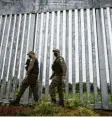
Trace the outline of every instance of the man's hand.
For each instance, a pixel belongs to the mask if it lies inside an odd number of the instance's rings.
[[[62,76],[62,80],[66,79],[65,78],[65,76]]]
[[[62,78],[62,82],[65,78],[65,73],[62,72],[61,74]]]
[[[65,76],[62,76],[62,83],[65,84]]]

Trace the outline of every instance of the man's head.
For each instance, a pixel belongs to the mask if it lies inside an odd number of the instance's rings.
[[[32,51],[30,51],[27,55],[31,58],[35,56],[35,53]]]
[[[54,49],[53,51],[54,53],[55,58],[56,57],[60,55],[60,51],[58,49]]]

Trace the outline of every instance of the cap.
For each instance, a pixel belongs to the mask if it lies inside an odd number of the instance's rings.
[[[53,52],[60,52],[59,49],[54,49]]]
[[[32,51],[31,51],[26,55],[33,54],[35,55],[36,54]]]

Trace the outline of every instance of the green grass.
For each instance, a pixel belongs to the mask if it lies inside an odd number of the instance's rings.
[[[49,116],[53,115],[57,115],[57,114],[61,108],[54,105],[48,102],[49,103],[45,102],[42,101],[39,105],[38,103],[34,110],[31,114],[33,116],[38,116],[51,115]]]
[[[73,95],[70,91],[68,95],[68,100],[77,100],[75,101],[80,102],[80,93],[76,93],[73,97]],[[85,91],[83,94],[83,104],[87,104],[87,99],[88,101],[87,97],[87,93]],[[93,104],[94,104],[94,93],[92,93],[94,92],[90,93],[90,103]],[[101,95],[102,94],[98,93],[98,102],[101,102]],[[112,95],[108,94],[108,102],[111,103],[111,96]]]
[[[65,103],[65,107],[63,108],[59,106],[52,104],[48,102],[44,102],[44,101],[37,105],[33,111],[31,112],[30,116],[98,116],[98,114],[96,114],[93,110],[86,107],[80,106],[77,102],[72,100],[73,101],[66,101]]]
[[[78,103],[80,104],[80,93],[77,93],[73,96],[72,92],[69,92],[67,97],[65,97],[65,100],[74,100]],[[88,101],[87,97],[87,93],[85,91],[83,94],[83,103],[81,104],[86,105],[87,105],[87,99]],[[42,95],[42,100],[45,101],[50,101],[50,95],[47,95],[47,98],[43,93]],[[94,104],[94,93],[92,93],[94,92],[90,93],[90,104]],[[98,102],[101,102],[101,95],[102,94],[98,93],[98,100],[97,98]],[[111,97],[109,93],[108,96],[108,102],[111,103]],[[58,101],[58,95],[56,92],[56,97]],[[64,96],[66,96],[65,93]]]

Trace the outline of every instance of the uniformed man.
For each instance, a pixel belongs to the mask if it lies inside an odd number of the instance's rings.
[[[15,100],[11,101],[10,100],[10,104],[14,105],[19,104],[20,99],[28,86],[30,86],[32,90],[34,98],[35,101],[38,102],[38,90],[36,84],[37,86],[38,78],[39,69],[38,66],[38,61],[36,57],[35,58],[35,53],[32,51],[31,51],[26,55],[28,55],[30,59],[28,61],[28,58],[26,64],[27,66],[25,68],[27,72],[26,71],[26,76],[24,80],[23,80],[21,85],[20,88],[20,89]]]
[[[65,77],[67,68],[66,69],[66,64],[63,57],[60,56],[60,51],[58,49],[54,49],[54,51],[53,49],[54,55],[56,58],[53,63],[52,68],[53,73],[50,78],[51,80],[52,78],[52,83],[51,81],[49,92],[50,90],[51,101],[56,104],[55,89],[55,87],[57,87],[59,95],[59,100],[58,104],[62,106],[64,106],[64,102],[63,87],[63,81]]]

